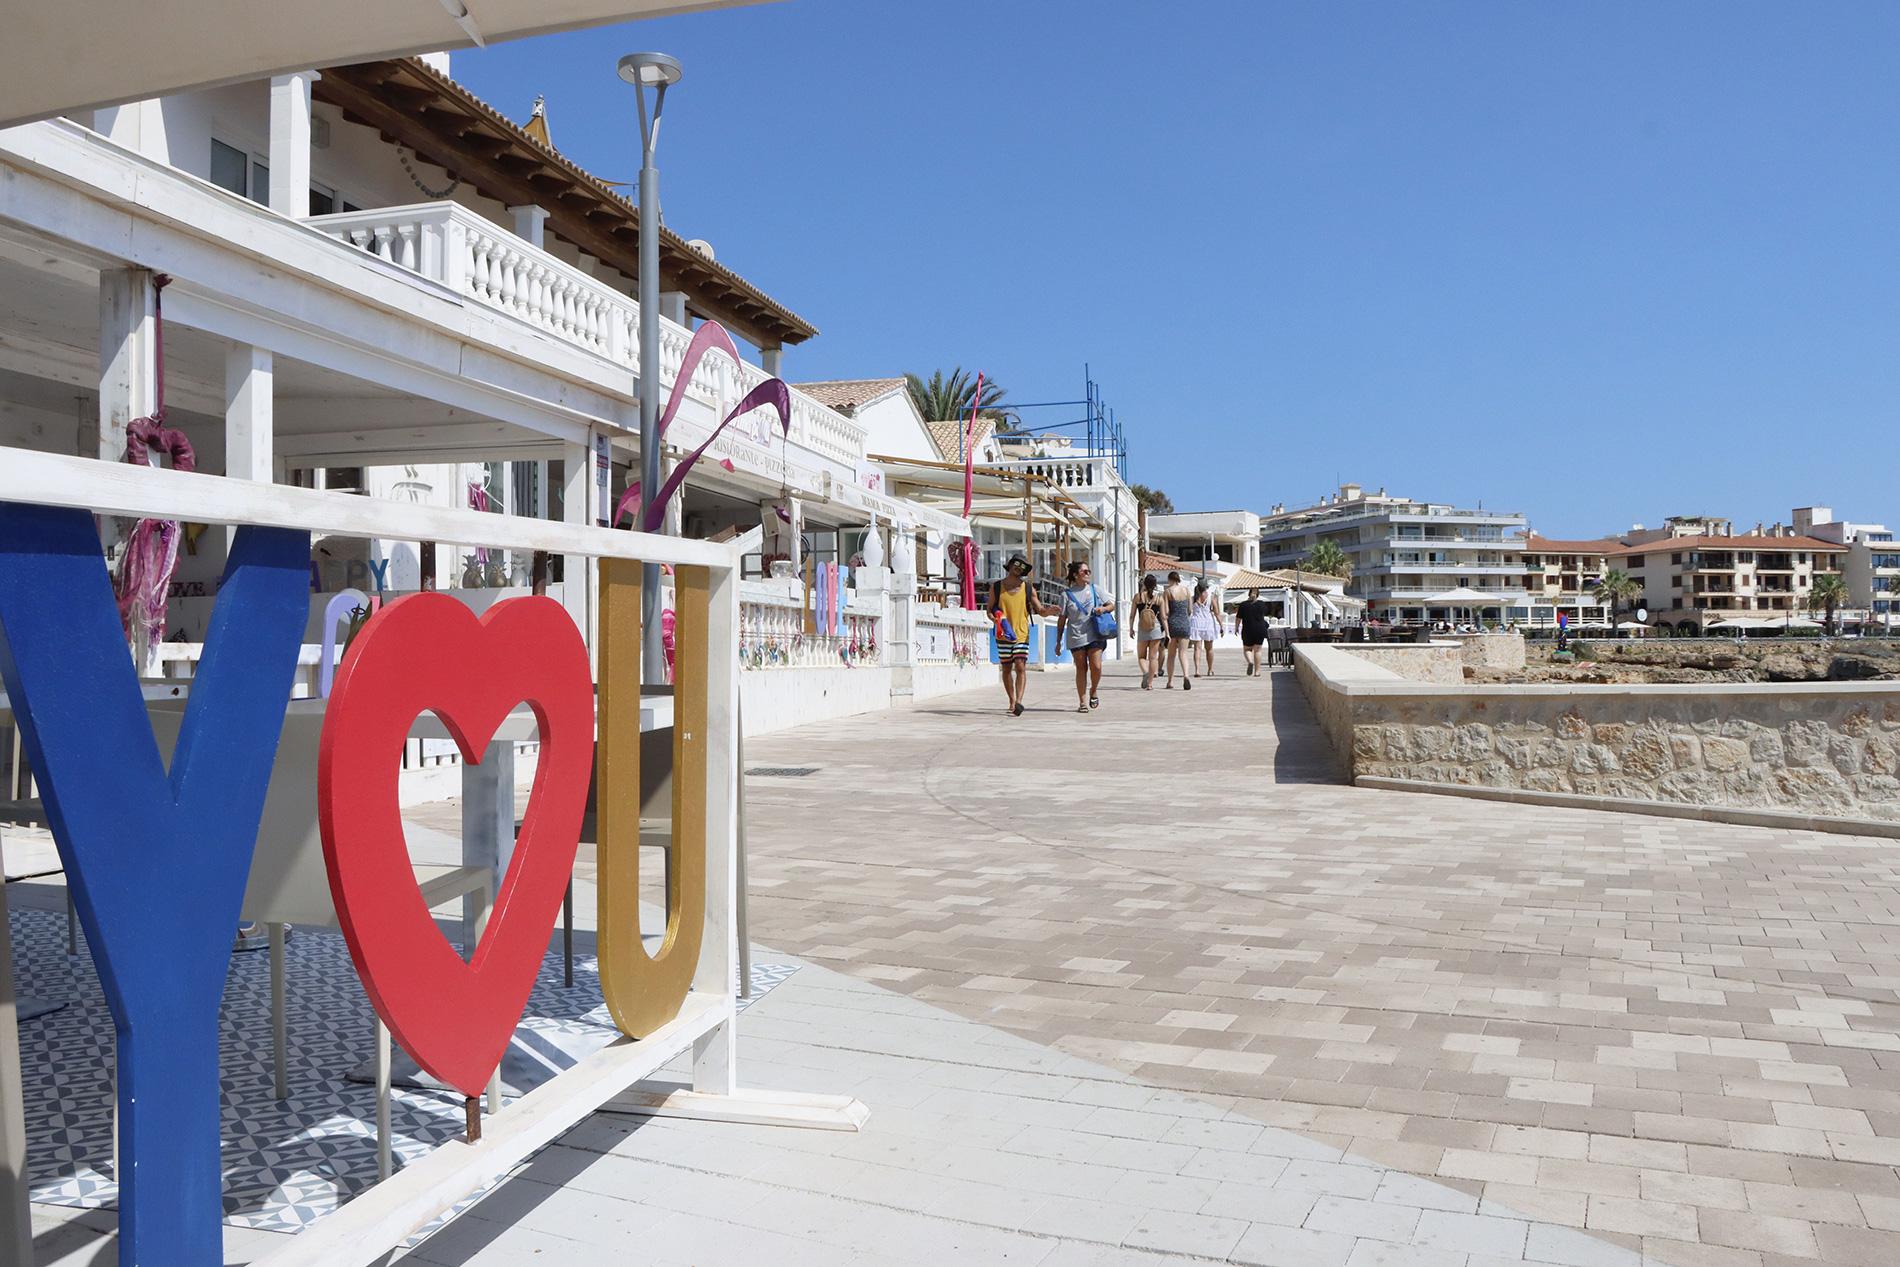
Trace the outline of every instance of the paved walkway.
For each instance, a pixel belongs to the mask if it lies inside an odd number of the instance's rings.
[[[1441,1251],[1435,1256],[1362,1253],[1354,1262],[1453,1262],[1463,1252],[1579,1264],[1615,1261],[1619,1247],[1678,1264],[1900,1263],[1900,889],[1889,842],[1353,789],[1339,785],[1290,675],[1146,692],[1117,674],[1095,715],[1078,717],[1059,678],[1038,679],[1032,713],[1007,719],[989,693],[805,729],[753,744],[750,763],[817,766],[809,777],[752,779],[754,939],[1220,1109],[1222,1139],[1277,1126],[1309,1142],[1322,1169],[1196,1174],[1193,1132],[1135,1145],[1154,1124],[1107,1107],[1080,1121],[1023,1122],[1012,1148],[1029,1155],[1169,1158],[1165,1208],[1210,1232],[1195,1245],[1214,1256],[1273,1241],[1250,1227],[1224,1247],[1211,1219],[1302,1222],[1312,1247],[1271,1251],[1290,1263],[1343,1261],[1350,1233]],[[1392,1168],[1386,1177],[1324,1168],[1336,1162]],[[1303,1213],[1285,1190],[1326,1194]]]
[[[1025,717],[1005,718],[997,690],[803,728],[748,744],[751,780],[753,936],[771,960],[809,963],[743,1018],[740,1071],[748,1084],[854,1093],[873,1109],[865,1131],[847,1134],[596,1116],[406,1258],[433,1267],[527,1264],[739,1264],[1023,1263],[1054,1267],[1223,1261],[1279,1267],[1495,1267],[1507,1263],[1770,1267],[1900,1261],[1900,883],[1883,842],[1352,789],[1339,785],[1291,677],[1223,678],[1167,693],[1115,673],[1096,714],[1076,716],[1066,681],[1039,676]]]

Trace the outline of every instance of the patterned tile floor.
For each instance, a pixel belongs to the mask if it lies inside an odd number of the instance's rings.
[[[344,1077],[371,1049],[374,1019],[339,933],[298,929],[287,944],[289,1100],[278,1103],[272,1095],[268,956],[262,952],[234,955],[225,994],[220,1064],[224,1093],[224,1201],[228,1225],[294,1233],[375,1182],[374,1088]],[[64,916],[28,908],[11,914],[17,988],[23,993],[67,1001],[64,1007],[22,1024],[20,1031],[31,1197],[36,1204],[84,1209],[114,1209],[112,1091],[113,1025],[88,956],[67,957]],[[600,997],[596,960],[577,954],[574,987],[565,987],[559,954],[548,955],[503,1072],[519,1068],[524,1089],[607,1043],[616,1033]],[[463,1131],[463,1107],[453,1096],[399,1088],[392,1093],[393,1146],[398,1169]],[[795,969],[783,964],[753,964],[753,1001],[783,982]]]
[[[1348,1157],[1439,1181],[1479,1202],[1582,1231],[1580,1255],[1626,1249],[1685,1266],[1900,1262],[1900,883],[1890,842],[1354,789],[1339,785],[1293,678],[1226,676],[1168,693],[1111,670],[1099,713],[1077,717],[1065,681],[1038,677],[1029,714],[1004,717],[999,690],[809,727],[749,744],[750,763],[819,765],[811,777],[749,781],[752,841],[753,935],[760,942],[1131,1075],[1141,1086],[1188,1094]]]

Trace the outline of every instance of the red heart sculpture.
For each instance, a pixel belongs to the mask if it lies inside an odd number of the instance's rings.
[[[471,1096],[479,1094],[505,1052],[541,965],[576,853],[593,756],[594,692],[586,647],[564,607],[545,596],[500,601],[481,618],[446,594],[425,593],[397,599],[370,619],[348,649],[329,698],[319,749],[318,813],[329,883],[341,927],[370,1000],[398,1043],[431,1075]],[[486,928],[470,960],[465,964],[430,916],[417,886],[399,815],[398,782],[404,742],[417,715],[432,709],[454,737],[465,761],[477,762],[501,721],[521,701],[532,706],[539,728],[540,757],[525,818]]]

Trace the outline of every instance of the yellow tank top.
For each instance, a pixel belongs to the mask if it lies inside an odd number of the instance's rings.
[[[1026,583],[1013,590],[998,585],[998,606],[1010,624],[1017,641],[1027,641],[1030,629],[1026,597],[1027,587]]]

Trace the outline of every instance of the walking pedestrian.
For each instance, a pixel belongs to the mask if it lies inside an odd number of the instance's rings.
[[[1008,561],[1003,578],[993,584],[990,597],[989,610],[995,626],[995,636],[1001,676],[1007,699],[1006,710],[1010,716],[1019,716],[1024,712],[1029,641],[1033,634],[1031,614],[1042,616],[1053,614],[1042,605],[1028,583],[1031,565],[1025,557],[1017,554]]]
[[[1258,589],[1250,589],[1246,600],[1237,606],[1236,612],[1246,665],[1246,675],[1259,675],[1261,671],[1261,647],[1267,640],[1270,623],[1268,605],[1260,598]]]
[[[1100,627],[1099,618],[1114,613],[1114,596],[1092,584],[1092,570],[1086,562],[1074,561],[1069,566],[1063,605],[1066,643],[1075,662],[1078,712],[1087,713],[1099,706],[1099,686],[1103,671],[1103,653],[1107,645],[1107,635]]]
[[[1213,676],[1213,643],[1223,630],[1216,598],[1204,579],[1196,584],[1190,618],[1191,659],[1198,670],[1203,657],[1205,662],[1205,676]]]
[[[1167,604],[1168,644],[1167,655],[1167,680],[1164,689],[1172,689],[1175,671],[1188,649],[1191,625],[1192,592],[1183,581],[1178,571],[1169,571],[1168,584],[1163,595]],[[1183,690],[1191,690],[1191,665],[1182,665]]]
[[[1137,628],[1138,660],[1143,671],[1142,690],[1152,690],[1152,680],[1162,672],[1162,660],[1167,640],[1166,608],[1160,597],[1157,580],[1153,574],[1143,576],[1139,593],[1133,607]]]

